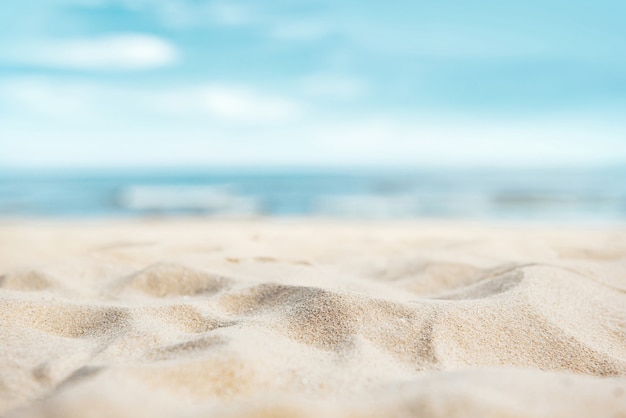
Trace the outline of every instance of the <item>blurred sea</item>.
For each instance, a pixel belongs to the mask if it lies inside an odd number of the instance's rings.
[[[0,171],[0,217],[119,217],[155,215],[207,215],[244,217],[253,216],[312,216],[338,218],[375,219],[430,217],[437,218],[621,221],[626,220],[626,167],[606,168],[522,170],[489,169],[376,170],[282,170],[195,170],[27,171]]]

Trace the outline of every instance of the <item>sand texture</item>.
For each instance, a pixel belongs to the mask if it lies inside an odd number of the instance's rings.
[[[369,223],[303,220],[298,221],[156,220],[84,222],[4,221],[0,226],[0,417],[21,417],[405,417],[626,417],[626,229],[622,227],[567,228],[432,222]]]

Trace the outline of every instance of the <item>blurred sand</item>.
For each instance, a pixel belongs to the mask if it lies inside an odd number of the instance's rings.
[[[372,223],[308,221],[146,220],[142,221],[71,222],[6,221],[0,225],[0,415],[12,417],[198,417],[202,416],[309,417],[461,417],[584,417],[597,416],[626,417],[626,227],[584,229],[427,222]]]

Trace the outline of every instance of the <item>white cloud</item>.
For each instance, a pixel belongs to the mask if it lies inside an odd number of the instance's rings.
[[[114,124],[125,118],[139,118],[158,119],[158,123],[181,122],[196,124],[207,123],[240,126],[279,125],[297,120],[305,114],[306,105],[295,98],[265,92],[251,86],[222,83],[187,85],[176,87],[144,88],[67,80],[55,80],[43,77],[19,77],[5,80],[0,84],[0,104],[15,113],[25,116],[31,115],[40,118],[56,119],[56,123],[99,121],[104,124],[108,118]]]
[[[267,122],[280,122],[292,120],[301,113],[301,106],[292,100],[287,99],[280,97],[262,94],[248,89],[216,86],[218,87],[209,87],[202,92],[201,103],[202,107],[210,114],[223,118],[230,121],[262,123]]]
[[[24,77],[0,82],[0,150],[0,163],[27,164],[162,164],[209,163],[267,165],[406,165],[497,164],[518,165],[602,162],[625,157],[624,126],[620,119],[624,109],[613,109],[613,113],[593,114],[582,109],[577,112],[531,118],[519,116],[506,119],[502,116],[464,117],[448,113],[435,115],[416,109],[397,110],[384,114],[362,113],[350,116],[336,113],[336,108],[316,109],[294,97],[268,92],[253,86],[224,83],[161,87],[156,89],[99,83]],[[120,156],[119,147],[123,145],[127,151]]]
[[[491,118],[480,119],[455,116],[450,114],[430,117],[417,112],[411,117],[406,115],[386,116],[369,115],[360,119],[330,124],[321,124],[299,138],[312,144],[311,155],[327,155],[327,161],[339,164],[354,163],[359,164],[424,165],[428,166],[447,165],[490,165],[529,166],[545,164],[559,165],[595,163],[622,158],[626,155],[626,144],[620,141],[625,129],[607,128],[607,123],[573,114],[535,119],[516,118],[507,120]]]
[[[598,123],[580,123],[571,119],[548,121],[511,121],[499,124],[493,120],[474,121],[443,118],[439,121],[402,120],[396,117],[368,115],[361,118],[334,122],[320,119],[290,126],[281,125],[242,130],[210,125],[195,130],[184,127],[171,131],[145,126],[139,131],[122,130],[117,132],[90,130],[70,134],[36,129],[12,133],[0,127],[0,141],[3,151],[0,161],[17,165],[58,165],[79,166],[98,165],[111,166],[190,165],[313,166],[393,166],[397,167],[491,165],[530,167],[544,164],[565,165],[604,163],[623,159],[626,154],[626,145],[621,140],[623,131],[608,132],[598,129]],[[597,136],[590,139],[590,132]],[[122,145],[126,152],[119,152]]]
[[[235,125],[267,125],[287,123],[297,119],[303,116],[305,106],[298,100],[291,98],[264,92],[251,87],[226,84],[211,84],[159,92],[155,97],[153,105],[158,111],[172,115],[195,115]]]
[[[5,106],[18,114],[35,117],[39,119],[43,118],[58,119],[83,120],[88,119],[97,112],[96,106],[98,102],[97,92],[91,86],[78,83],[69,83],[65,82],[55,83],[45,78],[24,77],[20,78],[5,79],[0,85],[0,103],[4,102]]]
[[[118,34],[95,38],[85,38],[35,42],[23,45],[17,45],[6,53],[2,54],[4,59],[23,64],[52,68],[59,68],[89,70],[141,70],[169,65],[175,62],[178,56],[176,48],[169,42],[159,37],[141,34]]]
[[[331,25],[329,19],[318,16],[302,16],[295,15],[283,7],[259,2],[240,0],[220,0],[204,1],[182,0],[66,0],[72,2],[78,2],[95,7],[99,7],[109,4],[114,4],[133,11],[151,14],[162,24],[172,27],[192,27],[212,25],[217,25],[236,28],[247,27],[255,29],[272,39],[284,41],[316,41],[334,32],[339,32],[338,25]]]

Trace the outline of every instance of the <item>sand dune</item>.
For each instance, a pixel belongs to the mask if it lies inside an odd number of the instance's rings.
[[[455,223],[339,223],[316,221],[254,221],[148,220],[69,223],[17,222],[0,224],[0,415],[11,417],[212,416],[448,417],[463,416],[551,417],[626,416],[626,229],[621,227],[577,229],[478,225]]]

